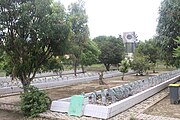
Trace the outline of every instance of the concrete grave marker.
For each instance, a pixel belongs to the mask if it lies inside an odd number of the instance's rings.
[[[80,116],[78,117],[82,116],[83,112],[83,110],[82,112],[83,108],[84,96],[82,95],[75,95],[71,97],[71,100],[70,105],[68,111],[68,115],[69,115]]]

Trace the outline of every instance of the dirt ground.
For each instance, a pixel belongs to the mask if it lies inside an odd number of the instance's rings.
[[[170,104],[170,98],[168,95],[166,98],[157,103],[153,106],[149,108],[145,111],[145,114],[160,116],[169,117],[180,118],[180,111],[179,107],[180,109],[180,104]]]
[[[96,90],[100,90],[105,88],[109,88],[121,85],[129,82],[132,81],[143,79],[143,78],[152,76],[153,75],[143,76],[138,76],[132,75],[128,75],[127,77],[126,75],[123,81],[121,80],[121,76],[105,79],[104,78],[104,82],[108,84],[109,85],[99,85],[99,82],[98,81],[94,81],[87,83],[81,83],[74,85],[58,88],[46,90],[50,98],[53,100],[69,97],[73,95],[80,94],[83,92],[85,93],[92,92]]]
[[[8,111],[0,110],[0,120],[19,120],[23,118],[23,115],[16,112]]]
[[[129,75],[125,76],[125,77],[123,81],[121,80],[121,76],[105,79],[103,80],[109,85],[99,85],[98,81],[95,81],[87,83],[81,83],[69,86],[56,88],[52,89],[46,90],[49,96],[52,100],[60,99],[62,98],[69,97],[76,94],[81,94],[83,92],[87,93],[88,92],[93,92],[95,90],[100,90],[100,89],[112,87],[121,85],[122,84],[128,83],[128,82],[142,79],[146,77],[150,77],[157,74],[150,74],[152,75],[141,76]],[[0,110],[0,120],[19,120],[23,119],[22,115],[18,113],[12,113],[8,111],[4,111]],[[13,95],[15,96],[11,96],[0,98],[0,102],[3,103],[1,102],[5,103],[18,104],[20,101],[19,95]]]

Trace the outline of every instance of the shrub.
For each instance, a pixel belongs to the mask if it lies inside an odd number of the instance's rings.
[[[22,92],[20,96],[21,100],[20,106],[21,108],[21,110],[25,116],[30,117],[35,117],[40,113],[45,112],[48,108],[51,102],[50,98],[46,95],[48,94],[44,92],[46,91],[41,91],[37,88],[33,86],[29,86],[27,89],[29,90],[26,92]]]

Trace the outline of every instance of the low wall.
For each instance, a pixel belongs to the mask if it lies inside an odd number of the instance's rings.
[[[109,118],[119,113],[124,111],[138,103],[150,97],[160,91],[166,88],[169,84],[177,82],[179,79],[180,81],[180,75],[177,76],[167,80],[166,81],[159,84],[134,95],[120,101],[112,104],[108,106],[104,106],[92,104],[88,104],[84,106],[84,115],[87,116],[95,117],[105,119]],[[64,98],[66,99],[56,100],[58,101],[53,101],[51,107],[51,111],[64,112],[68,112],[69,105],[70,103],[70,98]]]
[[[99,77],[98,73],[94,74],[90,75],[92,76],[78,77],[69,77],[69,79],[65,78],[62,80],[62,78],[57,78],[55,81],[51,80],[47,80],[43,81],[43,80],[39,82],[32,81],[32,85],[41,89],[48,89],[60,87],[71,85],[79,83],[89,82],[91,81],[98,80],[99,78]],[[15,93],[23,91],[21,88],[22,87],[21,83],[16,86],[12,85],[10,85],[6,87],[0,87],[0,95],[6,94]],[[123,74],[118,71],[110,71],[112,72],[107,72],[104,74],[104,78],[109,78],[119,76]],[[127,74],[131,74],[134,72],[129,72],[131,73],[127,73]]]

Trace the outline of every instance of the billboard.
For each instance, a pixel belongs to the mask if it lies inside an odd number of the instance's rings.
[[[135,33],[136,32],[124,32],[123,35],[123,39],[124,43],[131,43],[138,42],[137,37]]]

